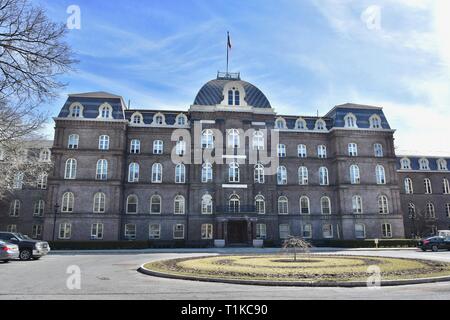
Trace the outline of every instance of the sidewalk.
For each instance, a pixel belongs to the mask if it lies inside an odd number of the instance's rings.
[[[259,254],[282,253],[284,249],[278,248],[258,248],[244,247],[242,248],[189,248],[167,249],[144,249],[138,250],[134,249],[116,250],[54,250],[49,253],[51,255],[93,255],[97,254],[101,255],[128,254],[144,254],[167,253],[180,253],[185,254],[194,253],[217,254]],[[369,251],[373,252],[380,251],[414,251],[418,248],[378,248],[380,249],[372,248],[330,248],[324,247],[322,248],[312,248],[311,252],[315,253],[326,252],[355,251]]]

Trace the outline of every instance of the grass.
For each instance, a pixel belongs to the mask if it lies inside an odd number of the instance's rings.
[[[297,281],[317,282],[322,281],[365,281],[371,275],[368,271],[368,266],[378,266],[381,271],[382,280],[398,280],[418,278],[428,278],[446,276],[450,276],[450,264],[431,261],[381,257],[320,255],[299,255],[297,263],[283,255],[255,255],[221,256],[168,260],[149,263],[144,266],[148,270],[166,274],[202,278],[209,278],[241,280]]]

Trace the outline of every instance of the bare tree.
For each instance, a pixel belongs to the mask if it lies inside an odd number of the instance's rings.
[[[66,32],[64,24],[51,22],[42,8],[35,5],[29,0],[0,0],[0,197],[5,196],[11,190],[18,177],[22,177],[23,182],[33,184],[37,179],[36,173],[43,171],[48,164],[39,160],[39,152],[33,150],[32,142],[39,139],[38,132],[48,118],[48,114],[41,107],[42,103],[50,101],[58,95],[58,91],[66,85],[58,80],[59,76],[71,70],[72,66],[76,61],[72,57],[72,51],[64,39]]]
[[[287,251],[292,250],[294,255],[294,262],[298,261],[297,260],[297,251],[303,252],[304,253],[308,253],[310,248],[311,248],[311,244],[301,238],[291,236],[283,242],[283,244],[282,248]]]

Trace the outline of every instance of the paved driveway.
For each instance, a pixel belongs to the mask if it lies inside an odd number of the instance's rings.
[[[213,283],[183,281],[150,277],[135,271],[143,263],[154,260],[213,254],[205,252],[197,253],[182,252],[171,252],[104,254],[53,254],[38,261],[20,262],[12,262],[8,264],[0,264],[0,299],[189,299],[223,299],[227,300],[248,299],[359,299],[450,299],[450,282],[444,283],[417,285],[398,287],[385,287],[377,289],[359,288],[301,288],[249,286]],[[374,252],[370,251],[337,251],[336,254],[380,255],[386,256],[431,259],[450,262],[450,252],[425,253],[408,250]],[[76,279],[66,272],[76,270],[77,266],[81,272],[80,289],[69,289],[66,281]],[[69,285],[76,288],[77,281],[69,281]]]

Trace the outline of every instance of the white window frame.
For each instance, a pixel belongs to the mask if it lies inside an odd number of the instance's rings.
[[[284,240],[289,238],[291,235],[290,225],[288,224],[280,224],[279,227],[279,235],[280,239]]]
[[[162,212],[162,197],[159,195],[155,194],[150,197],[150,214],[153,215],[160,215]],[[159,210],[154,210],[154,206],[157,207],[155,206],[159,205]],[[156,201],[157,200],[159,201]]]
[[[185,238],[185,225],[183,224],[175,224],[173,227],[173,239],[176,240],[180,240]],[[176,235],[176,232],[182,232],[182,236],[180,236]]]
[[[317,154],[319,159],[326,159],[327,157],[327,147],[324,145],[318,145],[317,150]]]
[[[330,239],[334,238],[334,229],[332,224],[329,224],[327,223],[322,225],[322,237],[325,239]]]
[[[162,155],[164,151],[164,142],[161,140],[157,140],[153,141],[153,154],[156,155]]]
[[[288,197],[284,196],[280,196],[277,201],[278,213],[280,215],[288,215],[289,213],[289,201]]]
[[[66,148],[74,150],[79,148],[79,135],[77,134],[70,134],[68,137],[68,147]]]
[[[93,201],[93,213],[105,213],[106,209],[106,197],[105,193],[101,192],[97,192],[94,196]]]
[[[130,240],[136,240],[137,232],[137,228],[136,224],[125,224],[124,227],[124,235],[125,239]]]
[[[204,215],[212,215],[213,213],[213,203],[212,196],[208,194],[206,194],[202,196],[201,205],[201,213]]]
[[[326,167],[322,167],[320,168],[319,169],[319,184],[322,186],[328,186],[329,184],[329,173],[327,168]]]
[[[70,158],[66,160],[65,167],[65,176],[64,176],[66,180],[75,180],[77,175],[77,160],[73,158]]]
[[[277,185],[287,185],[288,181],[287,174],[287,170],[285,166],[279,166],[277,169]]]
[[[384,215],[386,215],[390,213],[389,206],[389,200],[387,196],[385,195],[380,195],[378,198],[378,204],[379,214]]]
[[[161,163],[154,163],[152,166],[152,173],[151,182],[154,183],[162,183],[163,179],[163,167]]]
[[[201,227],[201,239],[204,240],[210,240],[214,239],[213,224],[202,224]]]
[[[178,184],[185,184],[186,182],[186,167],[185,165],[181,163],[182,164],[177,164],[175,168],[175,183]]]
[[[59,226],[58,238],[62,240],[70,240],[71,238],[72,228],[72,224],[70,223],[60,223]]]
[[[128,182],[131,183],[137,183],[139,182],[140,174],[140,167],[138,163],[137,163],[134,162],[129,164],[128,177]]]
[[[377,165],[376,168],[376,181],[378,185],[386,185],[387,183],[386,172],[384,166],[380,165]]]
[[[358,155],[358,145],[355,143],[349,143],[348,146],[348,155],[351,157],[357,157]]]
[[[133,154],[140,154],[141,152],[141,143],[139,139],[132,139],[130,143],[130,153]]]
[[[155,224],[151,223],[153,224],[149,224],[149,239],[152,240],[160,240],[161,238],[161,224]]]
[[[213,168],[211,163],[207,162],[202,165],[202,172],[201,177],[202,183],[209,183],[213,181]]]
[[[392,225],[388,223],[383,223],[381,227],[382,229],[382,237],[385,238],[392,238],[393,236],[392,229]]]
[[[108,180],[108,161],[105,159],[101,159],[97,161],[96,172],[96,180],[99,180],[104,181]]]
[[[62,201],[61,212],[66,213],[73,213],[74,209],[75,199],[74,193],[70,192],[65,192],[62,197]]]
[[[361,196],[359,195],[354,195],[352,198],[352,210],[353,214],[362,214],[364,213],[363,206],[363,201]]]
[[[299,200],[300,214],[301,215],[310,215],[311,213],[310,201],[309,197],[305,196],[301,196]],[[306,207],[305,205],[306,203]]]
[[[99,138],[99,147],[98,145],[99,150],[105,151],[109,150],[110,146],[110,137],[107,135],[100,135]]]
[[[129,196],[128,194],[126,205],[126,214],[130,214],[134,215],[138,214],[139,210],[139,200],[138,196],[134,194],[130,194]],[[130,205],[135,205],[136,210],[134,211],[130,211]],[[131,198],[132,199],[135,199],[135,203],[130,203]]]
[[[299,159],[300,158],[307,158],[307,149],[306,145],[302,144],[299,144],[297,147],[297,151]]]
[[[357,185],[361,183],[360,170],[358,165],[355,164],[350,166],[350,183],[354,185]]]
[[[305,166],[300,166],[298,170],[298,175],[299,185],[308,185],[309,183],[309,177],[308,168]]]
[[[94,223],[92,224],[91,225],[91,240],[102,240],[104,235],[104,224],[102,223]]]
[[[174,215],[185,215],[185,205],[186,207],[185,197],[181,195],[177,195],[174,199]]]

